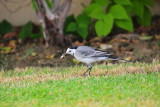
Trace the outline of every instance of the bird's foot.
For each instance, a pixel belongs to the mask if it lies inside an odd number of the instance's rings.
[[[86,72],[83,72],[85,73],[81,76],[92,76],[90,74],[92,67],[90,67],[91,68],[88,68]],[[87,73],[88,71],[88,75]]]
[[[85,73],[83,73],[85,74],[82,74],[82,76],[92,76],[88,73],[89,74]]]

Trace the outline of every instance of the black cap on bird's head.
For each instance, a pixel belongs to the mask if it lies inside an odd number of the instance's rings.
[[[70,49],[77,49],[79,47],[77,46],[74,46],[70,47]]]

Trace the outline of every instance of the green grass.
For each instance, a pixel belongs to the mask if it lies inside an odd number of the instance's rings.
[[[23,69],[17,68],[13,70],[7,71],[0,71],[0,106],[3,107],[41,107],[48,106],[46,107],[55,106],[66,106],[70,107],[71,106],[75,107],[76,106],[81,107],[88,106],[92,107],[93,106],[99,107],[103,106],[118,107],[136,107],[134,106],[142,107],[140,106],[147,107],[160,107],[160,62],[155,62],[151,64],[140,63],[130,64],[121,64],[105,66],[103,65],[95,65],[93,69],[92,76],[81,76],[81,75],[87,67],[82,66],[78,66],[67,68],[34,68],[32,67]]]

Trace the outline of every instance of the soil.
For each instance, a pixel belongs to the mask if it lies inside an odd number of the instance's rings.
[[[103,39],[96,37],[87,42],[85,41],[81,42],[77,41],[74,42],[75,45],[85,45],[89,44],[90,46],[104,50],[110,53],[112,53],[118,57],[128,60],[144,62],[151,62],[154,60],[159,60],[160,62],[160,36],[158,35],[152,36],[152,38],[150,38],[144,34],[140,35],[138,34],[134,34],[130,33],[132,34],[119,34],[115,36],[110,40],[109,41],[105,41],[103,37]],[[65,59],[60,59],[60,56],[64,53],[67,48],[68,47],[62,47],[52,46],[48,48],[47,49],[43,43],[34,42],[34,43],[29,42],[27,43],[19,44],[17,43],[15,48],[10,52],[6,54],[1,54],[1,60],[0,58],[1,64],[1,69],[7,68],[8,69],[12,69],[18,67],[38,66],[41,67],[58,67],[71,66],[75,64],[78,64],[72,59],[74,58],[70,56],[66,56]],[[116,61],[111,62],[115,64]],[[107,64],[107,62],[104,63]]]

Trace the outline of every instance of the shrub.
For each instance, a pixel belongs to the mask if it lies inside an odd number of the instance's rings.
[[[34,32],[34,27],[32,23],[33,22],[29,22],[25,24],[22,28],[20,32],[18,37],[22,39],[30,38],[34,39],[37,38],[42,37],[41,31],[42,33],[41,29],[42,28],[36,29],[41,32],[39,33],[35,32],[37,33]]]
[[[13,27],[8,21],[4,20],[1,22],[0,23],[0,34],[4,35],[5,34],[11,32],[12,32],[13,28]]]
[[[106,36],[110,33],[112,29],[115,25],[122,29],[132,32],[134,30],[132,16],[135,15],[139,24],[146,26],[149,26],[151,21],[151,13],[148,7],[151,6],[153,6],[153,4],[152,0],[91,0],[91,3],[86,7],[84,9],[82,13],[76,17],[73,17],[73,15],[68,17],[66,21],[66,28],[64,29],[65,33],[72,33],[76,34],[85,39],[88,35],[89,31],[89,26],[92,25],[94,26],[92,30],[94,30],[98,36]]]

